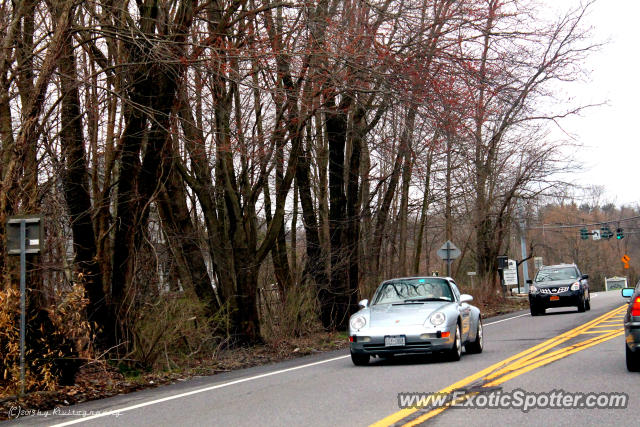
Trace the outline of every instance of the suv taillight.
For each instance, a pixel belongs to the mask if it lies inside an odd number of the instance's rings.
[[[631,310],[631,316],[640,316],[640,296],[637,296],[634,301]]]

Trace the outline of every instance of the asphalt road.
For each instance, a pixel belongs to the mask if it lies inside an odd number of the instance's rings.
[[[626,372],[620,311],[612,312],[625,304],[618,291],[592,295],[592,311],[578,313],[575,308],[549,310],[547,316],[531,317],[527,311],[485,320],[485,349],[482,354],[464,355],[459,362],[444,362],[427,357],[399,357],[391,362],[375,359],[366,367],[353,366],[347,351],[331,352],[276,364],[194,379],[176,384],[58,409],[56,413],[18,418],[10,423],[35,425],[150,426],[178,425],[265,426],[300,425],[337,426],[422,424],[454,426],[461,425],[636,425],[640,406],[640,374]],[[484,392],[507,393],[516,389],[530,394],[557,391],[586,393],[597,392],[625,392],[629,397],[626,409],[532,409],[525,412],[520,408],[500,409],[444,408],[399,410],[398,393],[409,392],[426,394],[453,389],[457,391],[473,386],[483,386]],[[458,404],[463,405],[466,398],[461,398]]]

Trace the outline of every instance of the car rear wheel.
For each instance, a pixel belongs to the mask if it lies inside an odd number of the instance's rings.
[[[591,309],[590,304],[590,295],[589,298],[586,300],[585,305],[587,311],[589,311]]]
[[[370,357],[370,355],[368,354],[360,354],[351,352],[351,358],[354,365],[359,366],[363,366],[368,365]]]
[[[632,372],[636,372],[640,371],[640,352],[632,352],[625,342],[626,358],[626,364],[628,371]]]
[[[474,341],[466,344],[465,347],[467,353],[476,354],[483,352],[483,330],[482,323],[481,319],[478,319],[478,325],[476,333],[476,337]]]
[[[452,361],[456,361],[460,360],[462,351],[462,346],[460,332],[460,327],[458,323],[456,326],[456,331],[452,348],[447,352],[446,356],[447,360]]]

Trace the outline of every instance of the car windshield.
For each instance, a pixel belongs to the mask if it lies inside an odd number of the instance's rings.
[[[551,268],[540,270],[537,275],[535,281],[540,282],[560,280],[564,280],[577,279],[578,275],[576,269],[572,267],[566,267],[562,268]]]
[[[382,284],[378,290],[373,304],[405,303],[420,302],[434,300],[453,301],[453,296],[450,287],[445,279],[435,278],[418,278],[414,279],[406,279],[389,281]]]

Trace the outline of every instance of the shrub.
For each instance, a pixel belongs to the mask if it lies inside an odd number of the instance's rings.
[[[149,370],[160,363],[165,363],[168,369],[175,365],[175,359],[189,358],[207,349],[211,349],[217,340],[211,322],[204,316],[205,310],[204,303],[188,293],[177,292],[160,295],[155,303],[148,303],[142,304],[135,315],[132,330],[133,346],[131,352],[125,360],[130,365]]]
[[[87,301],[84,297],[84,288],[80,285],[75,285],[70,291],[58,294],[57,303],[50,307],[42,308],[28,306],[27,311],[25,343],[25,391],[54,390],[58,384],[66,385],[72,384],[77,370],[81,363],[74,343],[82,336],[85,343],[89,343],[89,326],[84,317]],[[20,389],[20,292],[9,287],[0,293],[0,360],[3,370],[0,374],[0,394],[16,394]]]

